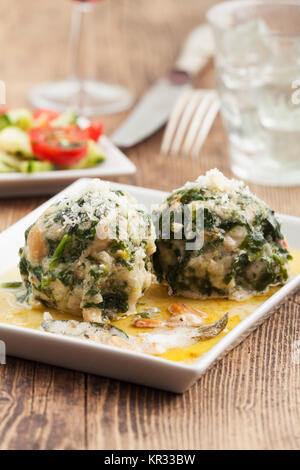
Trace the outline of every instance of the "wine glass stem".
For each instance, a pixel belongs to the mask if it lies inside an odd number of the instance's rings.
[[[87,36],[89,33],[87,26],[87,18],[91,12],[93,7],[90,3],[74,2],[72,11],[71,32],[71,79],[78,83],[78,105],[82,106],[83,97],[84,93],[85,81],[87,78]]]

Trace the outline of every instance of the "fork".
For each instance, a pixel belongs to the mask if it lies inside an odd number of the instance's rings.
[[[182,93],[176,103],[171,114],[163,139],[161,147],[161,154],[166,155],[177,156],[181,155],[186,156],[191,155],[194,159],[198,156],[202,146],[210,130],[220,108],[220,102],[216,90],[210,89],[189,89]]]

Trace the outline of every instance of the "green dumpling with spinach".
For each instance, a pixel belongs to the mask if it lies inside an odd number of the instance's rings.
[[[25,233],[25,246],[20,251],[19,269],[27,292],[27,302],[32,305],[37,303],[82,317],[85,321],[98,322],[109,321],[116,318],[121,314],[135,312],[137,301],[151,284],[153,278],[151,256],[155,250],[155,234],[150,215],[128,194],[119,190],[114,190],[105,182],[98,180],[92,180],[78,193],[68,195],[48,208]]]
[[[172,192],[160,207],[156,216],[160,228],[157,243],[157,250],[154,256],[154,265],[158,278],[167,282],[170,295],[181,295],[192,298],[227,298],[241,300],[267,292],[270,287],[284,284],[289,276],[289,260],[292,258],[287,249],[278,219],[272,210],[263,202],[251,193],[248,187],[239,181],[227,179],[222,173],[215,169],[201,176],[194,182],[190,182],[181,188]],[[184,214],[186,210],[189,215],[192,235],[197,233],[198,226],[192,227],[195,222],[197,214],[201,213],[203,238],[201,245],[187,250],[187,242],[191,242],[191,235],[184,230]],[[170,237],[165,236],[163,227],[166,214],[170,217]]]

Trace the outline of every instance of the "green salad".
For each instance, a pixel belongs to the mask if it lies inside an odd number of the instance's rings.
[[[93,167],[105,161],[105,156],[98,143],[99,139],[103,132],[103,123],[97,120],[92,122],[83,130],[79,125],[80,120],[76,114],[71,110],[61,113],[48,110],[38,110],[33,113],[27,109],[11,109],[7,108],[0,111],[0,173],[10,173],[14,172],[31,173],[46,171],[52,171],[64,169],[81,169]]]

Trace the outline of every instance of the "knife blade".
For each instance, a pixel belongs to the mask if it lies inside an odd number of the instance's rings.
[[[127,148],[135,145],[148,137],[157,131],[166,123],[176,101],[184,90],[192,87],[192,78],[203,68],[213,55],[214,51],[214,44],[212,34],[208,25],[201,25],[191,32],[185,43],[180,56],[176,63],[175,68],[165,77],[158,80],[146,93],[126,120],[110,137],[113,143],[118,146]]]

